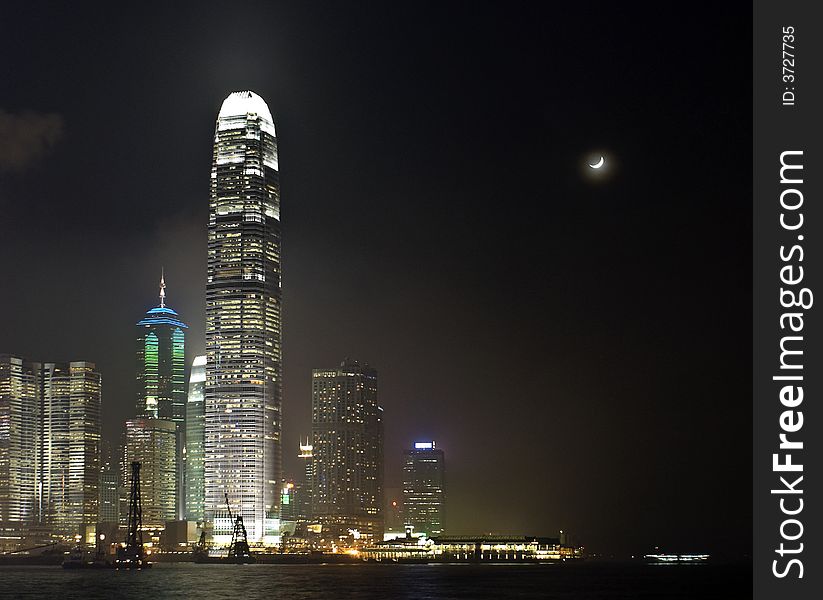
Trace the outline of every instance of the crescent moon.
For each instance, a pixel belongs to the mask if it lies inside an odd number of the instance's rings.
[[[588,166],[593,169],[599,169],[604,165],[605,159],[601,154],[599,161],[594,164],[589,164]]]

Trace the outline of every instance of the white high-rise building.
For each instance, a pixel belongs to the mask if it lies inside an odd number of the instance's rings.
[[[208,235],[205,418],[204,476],[205,482],[205,518],[212,523],[214,543],[228,543],[232,528],[226,507],[226,497],[232,513],[242,515],[250,543],[277,543],[279,523],[279,488],[281,477],[281,405],[282,381],[281,332],[281,254],[280,199],[277,145],[273,118],[264,100],[252,91],[232,92],[223,102],[216,122],[211,180]]]
[[[205,491],[204,470],[204,396],[206,355],[194,357],[190,375],[188,397],[186,408],[186,451],[185,455],[186,487],[186,519],[199,522],[204,520],[204,495]]]

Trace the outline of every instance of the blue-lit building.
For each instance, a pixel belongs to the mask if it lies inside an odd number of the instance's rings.
[[[175,518],[182,518],[185,499],[183,453],[185,442],[185,420],[187,395],[185,376],[185,332],[187,325],[181,321],[176,311],[165,305],[166,291],[165,277],[161,277],[159,306],[149,309],[137,324],[136,373],[137,390],[135,418],[172,422],[174,426],[175,436],[174,473],[173,482],[161,482],[165,486],[174,485]],[[166,459],[152,458],[151,453],[157,449],[139,448],[132,442],[131,447],[138,453],[145,452],[147,461],[166,463]],[[164,424],[158,424],[158,430],[167,430]]]

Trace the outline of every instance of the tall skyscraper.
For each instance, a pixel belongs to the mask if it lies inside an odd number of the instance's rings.
[[[413,449],[405,450],[403,472],[403,507],[405,525],[411,525],[416,532],[424,532],[430,536],[441,535],[444,531],[445,489],[445,466],[443,449],[437,449],[434,441],[428,442],[416,442]]]
[[[242,515],[251,542],[275,543],[278,527],[281,468],[281,406],[282,384],[281,317],[281,253],[280,198],[277,143],[273,119],[264,100],[252,91],[232,92],[222,103],[216,122],[211,174],[206,299],[205,475],[205,519],[212,522],[215,542],[228,542],[231,531],[225,508],[225,494],[233,512]]]
[[[185,455],[186,515],[186,520],[202,522],[204,518],[205,481],[204,476],[204,450],[205,436],[204,423],[205,419],[204,402],[206,355],[194,357],[190,374],[188,396],[186,407],[186,451]]]
[[[352,529],[366,536],[382,535],[383,473],[383,427],[382,410],[377,401],[377,371],[367,365],[346,360],[336,369],[321,369],[312,371],[312,399],[313,491],[313,511],[324,527],[341,535]]]
[[[177,313],[165,304],[167,285],[161,275],[159,305],[149,310],[138,323],[136,376],[137,382],[136,417],[142,419],[159,419],[173,422],[175,429],[175,460],[174,471],[168,484],[174,486],[175,512],[171,520],[181,518],[185,499],[183,484],[183,452],[185,432],[186,387],[185,382],[185,330],[188,326],[181,321]]]
[[[0,355],[0,521],[13,528],[39,524],[50,526],[54,533],[70,540],[86,527],[95,525],[99,519],[101,378],[93,363],[80,361],[67,363],[39,363],[8,355]]]
[[[17,528],[33,522],[38,518],[36,496],[39,459],[38,444],[40,432],[41,365],[16,356],[1,354],[0,359],[0,528]]]
[[[93,526],[99,521],[99,491],[101,468],[101,377],[94,363],[78,361],[67,363],[44,363],[43,368],[43,387],[40,479],[39,483],[41,512],[56,533],[66,536],[74,536],[82,526]]]

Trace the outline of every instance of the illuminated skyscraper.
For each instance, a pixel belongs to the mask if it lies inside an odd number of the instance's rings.
[[[206,355],[195,357],[192,365],[189,382],[188,400],[186,406],[186,443],[185,466],[186,475],[185,479],[186,491],[186,520],[197,521],[204,521],[204,499],[205,491],[204,468],[204,398]]]
[[[403,508],[405,525],[411,525],[416,532],[424,532],[430,536],[441,535],[444,531],[444,511],[445,507],[444,486],[445,467],[443,450],[436,448],[435,441],[429,442],[416,442],[413,449],[405,451],[403,473]]]
[[[343,533],[354,528],[364,535],[382,535],[383,473],[383,430],[382,409],[377,402],[377,371],[355,361],[345,361],[336,369],[321,369],[312,371],[312,395],[313,511],[325,528]]]
[[[19,357],[3,354],[0,358],[0,527],[18,528],[37,520],[36,488],[36,477],[40,456],[38,450],[40,419],[40,391],[41,365]]]
[[[67,363],[39,363],[8,355],[0,355],[0,522],[12,528],[38,524],[49,525],[55,533],[70,540],[86,526],[93,526],[99,521],[99,494],[101,471],[101,377],[93,363],[80,361]]]
[[[215,127],[210,192],[206,302],[205,475],[205,519],[213,522],[215,542],[228,542],[231,528],[226,514],[224,494],[228,495],[232,511],[243,516],[250,541],[274,543],[278,531],[279,489],[281,478],[281,411],[282,377],[281,337],[281,254],[280,199],[277,144],[273,118],[264,100],[252,91],[233,92],[223,101]]]
[[[177,313],[165,304],[166,292],[165,277],[161,277],[159,306],[150,309],[138,323],[136,377],[137,381],[136,418],[166,420],[174,423],[175,435],[175,460],[174,469],[167,484],[174,486],[175,510],[171,520],[181,518],[185,496],[183,486],[183,450],[185,435],[186,388],[185,381],[185,330],[188,326],[180,320]],[[148,504],[144,501],[144,510]],[[147,447],[144,452],[151,451]]]
[[[51,525],[55,532],[67,538],[73,537],[83,526],[94,526],[99,520],[99,493],[101,469],[101,378],[94,363],[80,361],[67,363],[44,363],[42,374],[42,403],[40,447],[40,459],[38,467],[38,500],[41,522]]]

